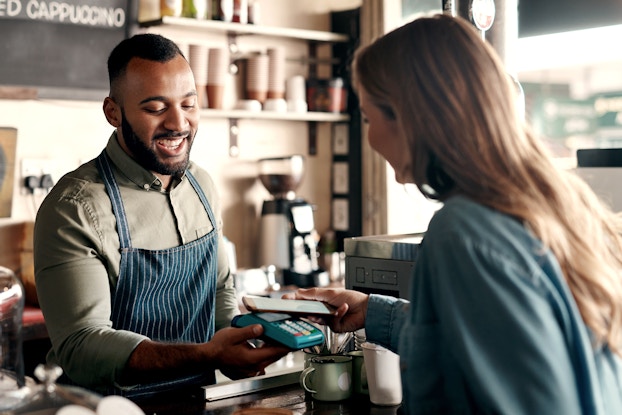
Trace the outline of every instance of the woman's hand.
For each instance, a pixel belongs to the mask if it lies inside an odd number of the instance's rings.
[[[314,317],[309,317],[310,320],[317,322],[323,322],[329,325],[332,330],[336,332],[352,332],[364,327],[368,300],[368,295],[357,291],[331,288],[311,288],[307,289],[300,289],[292,293],[284,294],[282,298],[289,299],[315,300],[324,302],[336,307],[336,313],[334,316],[321,319]]]

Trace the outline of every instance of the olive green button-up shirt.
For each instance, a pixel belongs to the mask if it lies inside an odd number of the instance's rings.
[[[37,214],[34,233],[34,250],[35,274],[38,296],[52,344],[52,349],[48,355],[48,362],[58,364],[73,381],[83,386],[95,389],[111,386],[122,372],[132,351],[146,336],[112,328],[111,316],[111,295],[118,281],[120,260],[119,239],[111,203],[93,159],[61,178],[46,197]],[[205,235],[214,229],[196,192],[185,176],[175,179],[169,192],[165,190],[156,176],[142,167],[124,152],[114,132],[106,147],[121,194],[128,219],[132,246],[151,250],[166,249],[188,243]],[[238,311],[236,296],[222,237],[221,210],[214,184],[207,172],[191,162],[188,170],[195,176],[206,196],[215,215],[219,232],[217,296],[216,301],[216,330],[229,325],[232,318]]]

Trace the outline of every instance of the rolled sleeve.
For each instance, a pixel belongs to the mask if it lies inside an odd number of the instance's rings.
[[[410,304],[408,301],[387,296],[371,294],[369,298],[367,311],[365,328],[367,341],[379,344],[397,353],[400,334],[402,328],[408,315],[408,311]]]

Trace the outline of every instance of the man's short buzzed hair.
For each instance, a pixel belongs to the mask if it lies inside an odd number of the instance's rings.
[[[140,58],[153,61],[162,62],[168,62],[180,54],[183,58],[183,54],[177,45],[169,39],[156,34],[137,34],[120,42],[111,52],[107,61],[109,80],[111,90],[115,81],[124,74],[130,60],[134,58]]]

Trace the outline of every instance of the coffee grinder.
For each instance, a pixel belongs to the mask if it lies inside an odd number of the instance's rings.
[[[284,157],[266,158],[258,160],[259,176],[261,182],[273,197],[263,202],[259,230],[259,261],[262,266],[274,265],[281,274],[283,284],[301,287],[324,286],[329,284],[328,272],[318,267],[317,242],[317,233],[314,227],[313,207],[308,202],[296,196],[295,191],[301,182],[304,175],[304,158],[301,154]]]

